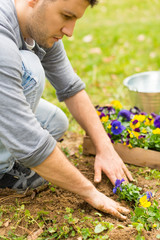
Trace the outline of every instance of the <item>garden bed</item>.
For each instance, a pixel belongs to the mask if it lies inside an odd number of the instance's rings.
[[[0,213],[0,224],[1,222],[0,233],[1,239],[11,240],[15,239],[20,240],[24,239],[31,240],[35,239],[39,240],[54,239],[81,240],[86,239],[108,239],[106,238],[101,238],[108,235],[111,240],[135,240],[137,235],[137,230],[131,226],[130,215],[126,221],[122,222],[108,214],[105,214],[96,210],[86,203],[78,196],[54,186],[49,186],[42,188],[39,192],[31,191],[24,195],[18,195],[10,190],[0,191],[0,202],[1,206]],[[94,178],[94,156],[82,156],[82,148],[83,136],[78,135],[76,134],[68,133],[60,146],[73,164],[92,182]],[[143,191],[152,191],[152,193],[156,193],[156,197],[160,204],[158,197],[160,192],[159,186],[160,184],[160,175],[159,171],[152,170],[149,168],[141,168],[131,165],[127,165],[132,174],[138,186],[143,188]],[[118,198],[116,194],[113,194],[113,186],[104,174],[102,182],[95,185],[99,190],[108,196],[117,201]],[[105,230],[98,234],[96,238],[94,233],[95,227],[104,221],[114,225],[112,230],[109,233]],[[153,229],[150,231],[142,230],[146,240],[156,240],[160,230]],[[121,201],[122,205],[131,209],[126,201]],[[50,237],[57,233],[57,237]],[[10,236],[7,235],[10,230]]]

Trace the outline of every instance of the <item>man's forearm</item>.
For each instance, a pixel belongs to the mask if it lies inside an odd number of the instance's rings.
[[[54,184],[65,189],[78,194],[84,199],[85,199],[92,193],[96,190],[92,183],[81,174],[78,169],[73,166],[68,160],[59,148],[57,146],[54,150],[43,163],[33,168],[31,168],[35,171],[45,179]]]
[[[119,156],[114,149],[112,144],[109,138],[106,133],[97,113],[88,96],[84,90],[69,98],[65,102],[70,111],[75,118],[82,127],[88,134],[90,136],[95,147],[96,153],[94,168],[95,169],[94,182],[100,182],[102,175],[102,171],[108,176],[114,186],[116,179],[120,179],[124,178],[127,182],[127,178],[132,181],[133,179],[130,173],[120,157]]]
[[[65,102],[67,106],[71,113],[84,130],[86,131],[91,138],[95,146],[97,151],[101,150],[104,146],[106,149],[106,143],[112,149],[112,145],[99,119],[99,117],[97,113],[96,115],[96,111],[90,100],[88,96],[84,90],[81,91],[74,96],[66,100]]]
[[[93,206],[95,208],[104,212],[109,213],[121,219],[121,220],[125,220],[126,218],[123,214],[128,214],[129,212],[128,210],[120,206],[119,204],[108,198],[97,190],[92,183],[81,174],[78,169],[75,168],[67,159],[58,147],[56,145],[56,147],[52,153],[47,158],[44,162],[37,166],[33,168],[32,169],[38,173],[40,175],[50,182],[56,185],[72,192],[80,195],[82,199],[83,199]]]

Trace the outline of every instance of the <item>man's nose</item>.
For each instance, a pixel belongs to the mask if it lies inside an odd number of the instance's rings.
[[[66,24],[65,25],[62,29],[62,31],[66,36],[71,37],[73,33],[75,25],[75,20],[74,22],[70,22]]]

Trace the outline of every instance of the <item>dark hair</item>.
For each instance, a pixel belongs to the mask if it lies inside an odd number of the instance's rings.
[[[98,0],[86,0],[88,3],[89,1],[89,3],[91,6],[92,7],[98,3]],[[50,1],[57,1],[55,0],[47,0]],[[44,1],[44,3],[46,2],[48,1]]]
[[[98,3],[98,1],[96,0],[87,0],[91,6],[92,7]]]

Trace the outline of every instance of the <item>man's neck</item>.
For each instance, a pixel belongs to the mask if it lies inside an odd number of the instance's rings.
[[[28,9],[27,5],[27,1],[21,0],[11,0],[14,1],[15,5],[16,13],[17,11],[17,16],[21,32],[23,37],[25,38],[29,38],[28,34],[26,30],[27,18],[27,9]]]

